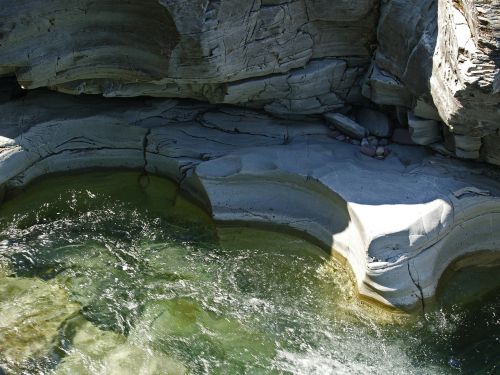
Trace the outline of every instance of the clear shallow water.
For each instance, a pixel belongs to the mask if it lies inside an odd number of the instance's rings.
[[[157,177],[141,177],[135,172],[102,173],[68,177],[56,177],[39,182],[0,207],[0,367],[7,373],[46,374],[451,374],[500,374],[500,298],[497,287],[482,296],[473,290],[480,282],[498,280],[498,267],[459,273],[444,291],[441,302],[423,316],[395,315],[357,301],[347,270],[316,247],[293,236],[249,228],[215,228],[206,214],[179,195],[175,185]],[[465,292],[460,289],[468,283],[468,304],[456,304]]]

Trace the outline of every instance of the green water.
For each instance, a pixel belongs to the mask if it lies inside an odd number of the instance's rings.
[[[0,373],[27,374],[376,374],[500,374],[500,300],[498,288],[482,294],[468,292],[468,303],[456,303],[463,297],[462,284],[498,280],[498,268],[487,268],[461,273],[451,280],[439,303],[424,315],[408,316],[390,313],[364,304],[357,299],[347,270],[317,247],[293,236],[249,228],[216,228],[204,212],[181,196],[174,184],[154,176],[142,177],[134,172],[100,172],[42,180],[3,204],[0,211]]]

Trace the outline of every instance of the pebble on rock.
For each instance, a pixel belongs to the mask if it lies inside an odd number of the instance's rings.
[[[372,157],[374,157],[376,154],[376,148],[372,146],[363,146],[360,148],[360,152],[365,155]]]

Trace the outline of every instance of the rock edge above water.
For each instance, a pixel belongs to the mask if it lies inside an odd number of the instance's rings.
[[[500,185],[497,172],[493,167],[466,163],[431,155],[424,149],[410,146],[392,145],[392,152],[383,160],[372,159],[359,152],[360,147],[328,138],[329,130],[323,122],[276,120],[260,112],[174,100],[118,99],[105,102],[96,97],[73,97],[37,90],[21,100],[0,105],[4,117],[0,127],[0,184],[6,189],[24,186],[34,179],[48,174],[90,168],[132,168],[170,177],[204,204],[215,220],[222,222],[240,221],[283,225],[307,233],[347,259],[354,272],[360,294],[385,304],[407,309],[420,306],[421,300],[433,297],[442,274],[456,260],[473,255],[479,264],[483,250],[491,250],[494,257],[500,257]]]

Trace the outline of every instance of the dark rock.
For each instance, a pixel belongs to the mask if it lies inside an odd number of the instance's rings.
[[[336,126],[338,130],[351,137],[355,139],[360,139],[364,138],[367,132],[366,129],[353,120],[341,114],[337,113],[330,113],[332,112],[324,114],[324,118],[330,123]]]
[[[374,157],[376,154],[376,148],[372,146],[363,146],[360,148],[360,152],[365,155],[372,157]]]
[[[362,108],[355,112],[356,119],[359,124],[368,130],[370,134],[379,137],[391,137],[393,130],[393,125],[390,119],[385,114],[378,111],[367,108]]]
[[[412,139],[409,132],[409,129],[403,128],[396,128],[394,130],[392,138],[391,137],[392,142],[405,145],[415,145],[415,144]]]

